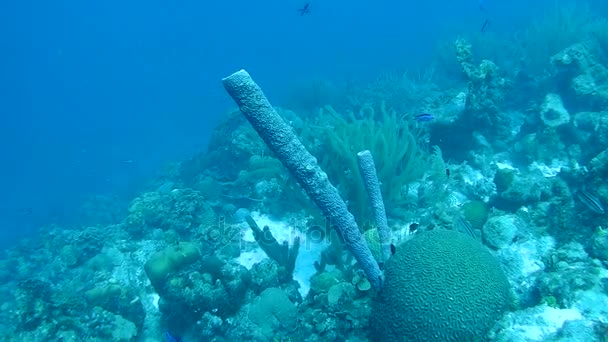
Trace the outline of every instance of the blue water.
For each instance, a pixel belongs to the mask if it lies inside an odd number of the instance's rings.
[[[2,245],[10,245],[16,235],[34,232],[37,226],[46,222],[69,222],[81,201],[89,196],[104,194],[130,194],[166,162],[187,157],[204,148],[216,121],[231,105],[218,80],[235,70],[245,67],[252,73],[274,101],[279,101],[289,87],[315,79],[342,81],[373,78],[381,71],[404,67],[414,69],[424,65],[431,58],[438,39],[478,30],[486,17],[492,17],[491,29],[510,31],[543,13],[555,1],[485,1],[485,11],[480,13],[476,1],[312,1],[311,15],[300,17],[296,11],[303,1],[271,1],[222,1],[206,4],[195,1],[185,1],[178,4],[158,1],[98,1],[92,2],[70,1],[2,3],[0,10],[0,28],[3,37],[0,49],[0,103],[3,122],[0,133],[3,161],[0,176],[3,182],[1,200]]]
[[[492,17],[491,30],[510,30],[543,12],[554,1],[510,1],[486,0],[484,12],[480,11],[476,1],[312,1],[310,15],[302,17],[296,13],[304,1],[216,1],[212,2],[188,1],[173,3],[162,1],[64,1],[42,2],[25,0],[17,2],[5,2],[0,5],[0,30],[3,38],[0,47],[0,105],[3,122],[0,128],[3,166],[0,171],[3,193],[0,197],[0,246],[8,246],[19,236],[32,233],[44,222],[73,222],[73,213],[84,199],[103,194],[128,195],[166,162],[186,157],[204,148],[215,122],[231,106],[218,80],[236,69],[246,67],[276,102],[290,87],[318,78],[338,82],[372,79],[380,72],[397,68],[417,68],[427,64],[439,39],[478,30],[486,17]]]

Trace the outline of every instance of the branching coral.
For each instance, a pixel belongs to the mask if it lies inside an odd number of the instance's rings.
[[[456,57],[461,66],[463,72],[468,80],[468,89],[464,114],[465,124],[474,124],[481,131],[485,133],[494,134],[506,138],[512,135],[512,122],[513,118],[502,111],[504,107],[506,95],[510,82],[493,62],[488,60],[483,60],[478,64],[474,63],[471,44],[463,38],[458,38],[454,44]]]
[[[286,277],[290,280],[295,267],[295,263],[297,258],[300,245],[300,241],[299,236],[295,238],[292,246],[290,247],[286,241],[281,244],[274,238],[267,225],[261,229],[250,215],[246,215],[246,220],[253,233],[254,237],[258,244],[270,258],[276,261],[279,265],[285,269]]]

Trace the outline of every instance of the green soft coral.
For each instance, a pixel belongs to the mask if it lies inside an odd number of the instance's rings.
[[[424,171],[428,154],[419,146],[420,134],[419,130],[413,128],[412,122],[397,114],[395,110],[388,108],[382,103],[377,110],[370,106],[363,107],[357,114],[349,112],[345,115],[338,114],[332,107],[327,106],[322,109],[318,119],[328,125],[322,126],[324,140],[317,156],[324,170],[327,170],[329,178],[341,190],[343,197],[349,201],[349,209],[361,220],[369,217],[367,195],[358,170],[356,154],[363,150],[370,150],[373,155],[387,210],[389,214],[396,208],[404,204],[403,189],[410,183],[420,178]],[[311,131],[308,135],[316,134]]]

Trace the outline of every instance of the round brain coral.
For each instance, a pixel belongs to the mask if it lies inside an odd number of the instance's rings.
[[[378,341],[482,341],[489,330],[507,309],[509,305],[509,283],[498,262],[483,245],[466,235],[455,231],[443,230],[434,230],[422,233],[399,247],[388,263],[386,268],[384,288],[374,302],[371,319],[372,339]]]
[[[275,330],[282,329],[289,332],[294,331],[297,327],[297,307],[291,301],[285,292],[279,288],[268,288],[261,293],[253,302],[250,306],[248,315],[250,320],[260,328],[260,332],[270,340],[274,335]]]

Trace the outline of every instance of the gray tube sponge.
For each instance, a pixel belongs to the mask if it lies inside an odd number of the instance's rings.
[[[357,154],[359,169],[365,185],[372,208],[375,221],[380,239],[382,255],[382,262],[386,262],[391,255],[390,246],[390,231],[388,226],[386,213],[375,166],[372,154],[368,149]]]
[[[310,154],[299,140],[291,128],[277,113],[269,102],[260,88],[245,70],[241,70],[221,80],[225,89],[237,104],[244,115],[277,158],[281,161],[327,218],[333,223],[349,249],[356,259],[374,288],[379,291],[382,287],[382,276],[378,265],[364,239],[352,215],[336,189],[329,180],[326,174],[319,166],[315,157]]]

